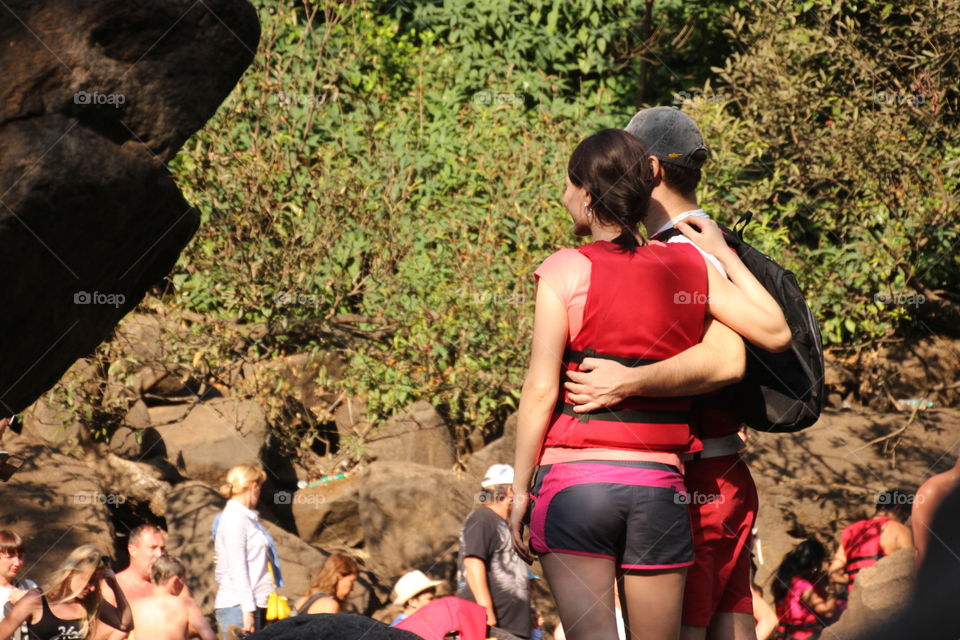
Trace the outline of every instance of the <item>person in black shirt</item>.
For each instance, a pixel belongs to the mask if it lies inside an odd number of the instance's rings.
[[[484,504],[470,513],[464,523],[461,531],[458,564],[458,596],[485,606],[491,636],[508,640],[531,637],[530,577],[527,566],[514,549],[508,521],[513,500],[513,468],[505,463],[491,466],[481,484]]]

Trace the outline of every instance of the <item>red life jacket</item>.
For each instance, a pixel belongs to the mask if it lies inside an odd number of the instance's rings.
[[[724,388],[716,391],[698,396],[693,400],[693,409],[692,426],[697,437],[701,439],[717,438],[736,433],[742,428],[743,422],[736,412],[733,395]],[[689,243],[681,242],[668,243],[669,247],[694,246]],[[730,247],[730,251],[736,252]]]
[[[813,611],[808,608],[801,600],[802,593],[813,585],[808,581],[803,580],[804,584],[798,584],[801,578],[795,576],[791,581],[790,588],[785,598],[777,603],[776,610],[778,622],[776,638],[787,640],[803,640],[809,637],[826,626]]]
[[[841,542],[846,558],[846,571],[852,585],[858,572],[875,564],[877,560],[886,556],[880,544],[882,527],[890,518],[883,517],[858,521],[845,528],[841,536]]]
[[[732,405],[732,397],[724,388],[717,391],[699,396],[694,399],[693,407],[694,411],[693,425],[697,436],[702,439],[717,438],[736,433],[741,429],[743,423]]]
[[[661,245],[644,246],[631,253],[610,242],[600,241],[582,247],[578,250],[591,261],[591,275],[581,330],[568,346],[564,359],[566,369],[575,369],[585,357],[606,357],[630,366],[637,366],[668,358],[700,342],[702,337],[708,287],[704,260],[693,246],[668,247]],[[574,413],[564,390],[549,426],[545,446],[613,448],[677,452],[701,451],[702,445],[694,438],[690,424],[691,398],[631,398],[615,406],[584,414]]]

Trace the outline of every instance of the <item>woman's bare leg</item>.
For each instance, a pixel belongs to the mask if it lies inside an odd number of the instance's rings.
[[[614,560],[550,552],[539,557],[556,603],[567,640],[618,640],[614,603],[614,582],[617,576]]]
[[[668,570],[646,571],[632,570],[622,574],[618,580],[621,589],[623,606],[623,614],[629,640],[678,640],[680,636],[683,591],[686,574],[686,568]]]

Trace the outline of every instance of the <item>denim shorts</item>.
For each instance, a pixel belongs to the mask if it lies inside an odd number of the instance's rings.
[[[239,631],[243,627],[241,606],[237,605],[232,607],[215,609],[215,615],[218,627],[217,634],[218,640],[230,640],[231,636],[228,633],[231,626],[236,626],[238,631],[237,638],[241,635]],[[261,630],[265,625],[266,608],[258,608],[254,613],[255,632]]]

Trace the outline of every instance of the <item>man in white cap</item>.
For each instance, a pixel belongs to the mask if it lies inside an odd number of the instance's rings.
[[[482,506],[472,511],[467,517],[461,530],[458,563],[458,596],[477,603],[486,608],[490,637],[506,640],[530,637],[532,630],[529,571],[514,549],[509,526],[509,518],[513,500],[512,484],[514,477],[513,467],[506,464],[494,464],[487,471],[481,483]]]
[[[436,580],[430,580],[428,576],[419,570],[413,570],[403,575],[396,584],[394,590],[395,597],[394,605],[403,607],[403,611],[394,619],[390,626],[394,626],[401,621],[408,617],[433,600],[436,595],[436,588],[444,581]]]

